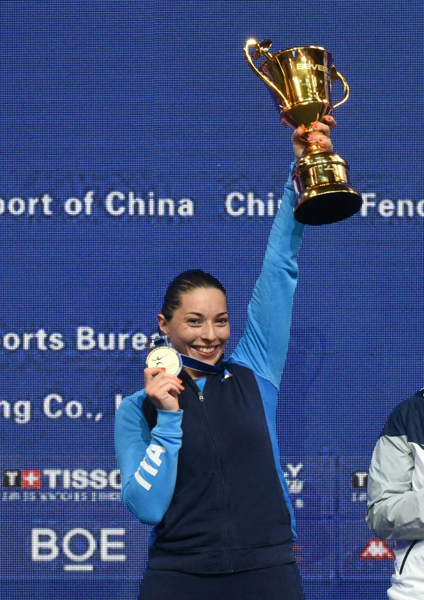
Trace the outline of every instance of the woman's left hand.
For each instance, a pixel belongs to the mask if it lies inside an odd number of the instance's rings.
[[[325,152],[330,152],[333,150],[333,146],[330,137],[331,130],[336,126],[336,122],[332,116],[328,115],[324,117],[322,122],[316,122],[312,124],[313,132],[308,135],[308,143],[301,138],[306,129],[304,125],[302,125],[296,129],[293,133],[292,139],[294,151],[296,158],[300,158],[304,150],[312,143],[319,145],[321,150]]]

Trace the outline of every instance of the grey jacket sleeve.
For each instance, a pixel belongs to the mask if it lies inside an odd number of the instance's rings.
[[[379,538],[387,540],[424,540],[424,488],[417,491],[413,489],[412,481],[415,465],[413,446],[408,440],[407,435],[382,435],[376,445],[373,455],[368,478],[368,491],[367,514],[366,519],[369,527]]]

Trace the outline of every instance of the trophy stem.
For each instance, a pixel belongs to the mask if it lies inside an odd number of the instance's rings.
[[[302,158],[314,153],[318,153],[322,152],[322,148],[318,142],[309,142],[308,137],[312,134],[318,132],[310,126],[305,129],[305,130],[300,139],[308,145],[303,152],[301,156]]]
[[[309,144],[309,145],[303,152],[301,156],[301,158],[303,158],[312,154],[322,153],[322,149],[319,143],[313,142]]]

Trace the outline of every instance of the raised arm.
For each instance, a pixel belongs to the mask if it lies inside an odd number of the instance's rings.
[[[271,382],[275,387],[279,388],[288,348],[294,292],[296,287],[298,272],[297,257],[300,247],[304,227],[294,219],[293,208],[297,197],[290,176],[284,188],[283,198],[272,227],[260,276],[256,284],[248,309],[248,317],[245,331],[230,360],[243,364],[254,370],[258,375]],[[326,123],[317,124],[316,133],[310,140],[318,140],[324,150],[331,151],[332,147],[329,135],[335,124],[333,117],[326,117]],[[293,134],[294,153],[298,158],[306,145],[301,138],[304,128],[300,127]]]
[[[248,315],[246,329],[230,360],[243,364],[251,368],[260,376],[270,381],[278,388],[288,348],[293,298],[297,282],[298,268],[296,259],[300,246],[304,226],[294,220],[293,209],[296,196],[291,180],[286,183],[282,201],[272,227],[260,276],[256,283],[252,297],[248,307]]]
[[[115,425],[115,441],[116,455],[122,478],[122,496],[124,503],[133,515],[143,523],[155,525],[161,521],[171,501],[174,491],[177,472],[178,454],[181,444],[182,433],[181,426],[183,411],[158,410],[157,425],[151,431],[141,408],[147,396],[143,391],[124,399],[117,411]]]

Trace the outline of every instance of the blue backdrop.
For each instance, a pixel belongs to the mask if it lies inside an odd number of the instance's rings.
[[[423,302],[424,147],[418,133],[423,122],[422,3],[316,1],[312,3],[233,1],[11,1],[1,2],[0,241],[2,300],[0,309],[1,545],[1,597],[7,599],[135,599],[146,558],[147,530],[127,512],[120,500],[120,481],[113,450],[113,416],[121,398],[141,388],[146,341],[152,333],[166,283],[181,270],[199,266],[219,276],[229,293],[233,348],[242,331],[248,300],[260,267],[275,208],[292,162],[290,132],[282,128],[265,86],[250,71],[241,52],[248,37],[274,40],[273,50],[309,44],[326,46],[351,88],[350,100],[335,112],[334,149],[350,162],[352,183],[364,196],[364,210],[346,222],[306,230],[300,257],[300,280],[296,295],[289,355],[283,380],[279,413],[281,456],[299,526],[296,550],[309,600],[383,600],[392,568],[392,547],[375,540],[365,524],[366,474],[373,447],[391,407],[423,386],[424,338],[420,336]],[[341,98],[341,86],[334,84],[334,98]]]

